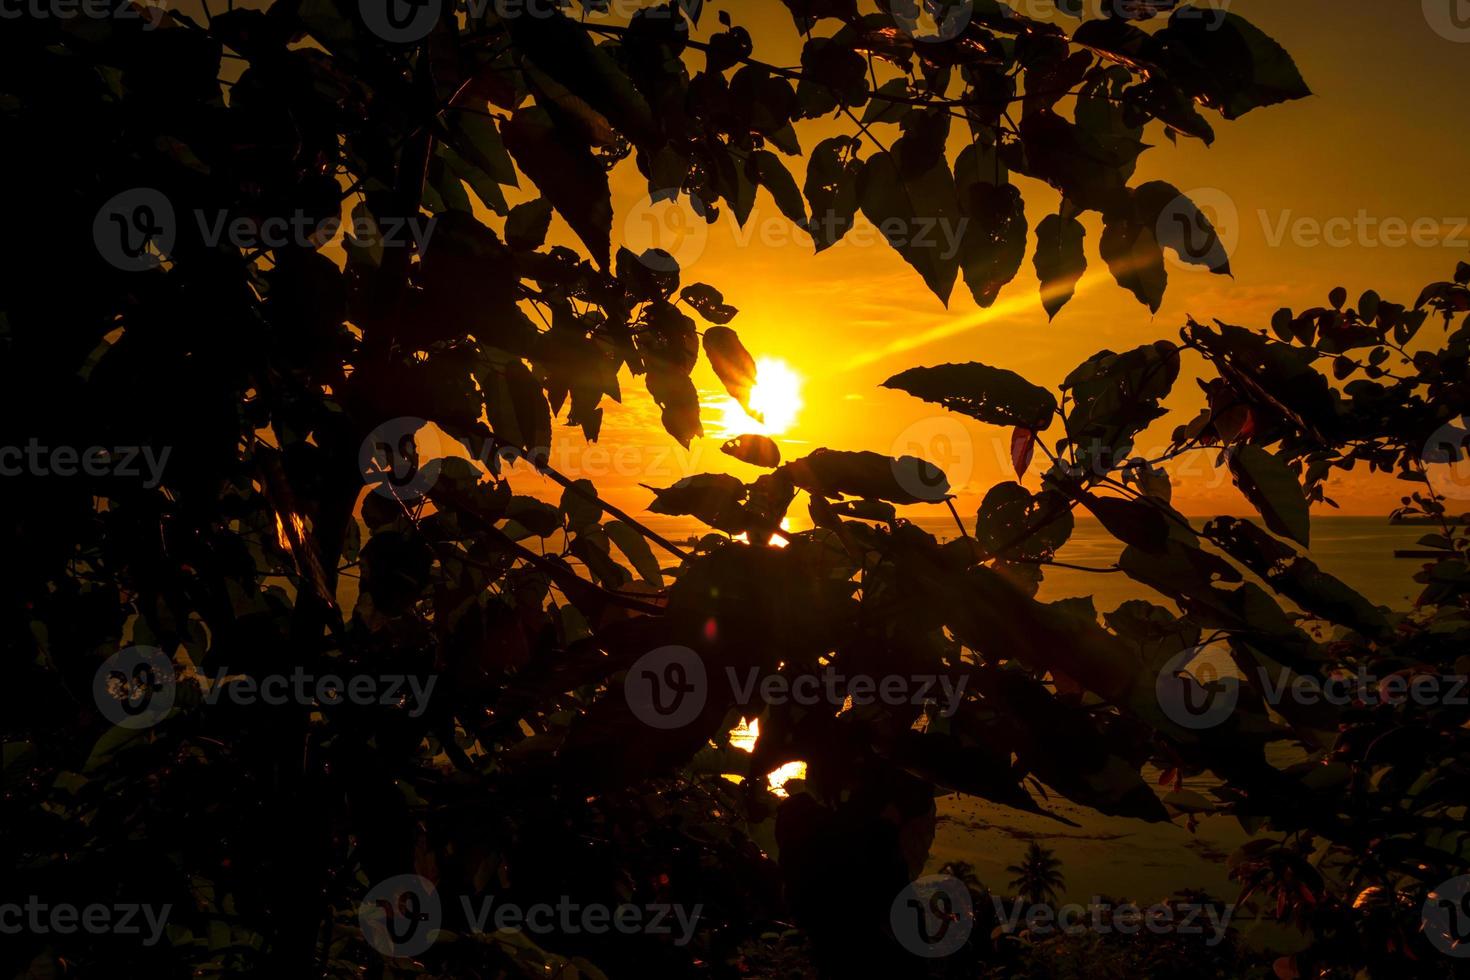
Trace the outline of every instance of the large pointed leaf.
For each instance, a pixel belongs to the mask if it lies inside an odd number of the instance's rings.
[[[727,441],[721,446],[721,452],[740,460],[760,467],[773,468],[780,464],[780,452],[776,443],[769,437],[757,434],[744,434]]]
[[[1309,504],[1296,477],[1281,458],[1253,445],[1242,445],[1229,454],[1229,466],[1235,483],[1260,514],[1273,532],[1289,537],[1304,546],[1308,546],[1310,529]]]
[[[656,493],[656,500],[648,507],[651,513],[669,515],[692,516],[713,527],[731,533],[738,533],[744,530],[746,521],[742,505],[746,492],[744,484],[736,477],[725,474],[700,474],[682,479],[671,487],[663,489],[646,487]]]
[[[698,392],[687,374],[663,367],[650,365],[646,378],[646,386],[650,395],[661,408],[661,422],[666,431],[687,449],[694,437],[704,435],[699,409]]]
[[[1162,250],[1157,240],[1154,227],[1150,224],[1136,221],[1131,214],[1120,213],[1105,218],[1104,230],[1100,242],[1100,252],[1118,284],[1128,290],[1153,312],[1157,312],[1162,302],[1168,279]]]
[[[903,168],[894,154],[879,151],[865,161],[859,183],[859,199],[863,213],[907,263],[917,271],[931,291],[947,305],[959,267],[959,254],[943,232],[958,228],[959,214],[954,180],[942,155],[925,170],[915,173]]]
[[[736,308],[725,303],[722,293],[713,287],[702,283],[695,283],[683,288],[680,294],[682,300],[700,313],[701,317],[711,323],[721,325],[727,324],[739,313]]]
[[[1157,51],[1170,81],[1184,89],[1197,101],[1219,110],[1227,119],[1234,119],[1256,108],[1307,97],[1312,94],[1289,54],[1274,40],[1238,14],[1224,10],[1185,5],[1174,12],[1167,27],[1155,35],[1152,49]]]
[[[613,212],[606,170],[592,154],[587,145],[557,126],[545,109],[531,105],[518,110],[504,128],[503,134],[506,146],[523,172],[533,181],[587,247],[596,261],[605,269],[609,265],[611,228]]]
[[[458,153],[500,184],[508,186],[519,186],[514,164],[507,152],[494,120],[484,112],[451,107],[445,111],[445,122],[451,143]]]
[[[778,156],[767,150],[758,150],[750,155],[747,166],[747,173],[751,180],[766,188],[770,192],[782,214],[800,226],[805,225],[807,219],[802,196],[793,177]]]
[[[1191,200],[1171,184],[1160,180],[1141,184],[1133,194],[1139,223],[1153,226],[1158,244],[1174,251],[1182,262],[1206,268],[1216,274],[1230,275],[1229,252],[1207,215]]]
[[[990,556],[1008,561],[1040,561],[1049,559],[1069,540],[1074,528],[1074,518],[1067,499],[1053,489],[1034,494],[1015,481],[995,484],[985,495],[978,511],[975,531],[977,540]]]
[[[536,455],[548,454],[551,444],[551,413],[544,391],[521,361],[503,353],[492,351],[475,373],[485,404],[486,415],[498,440]]]
[[[639,531],[630,525],[619,521],[609,521],[603,528],[607,535],[623,554],[645,582],[659,588],[664,586],[660,567],[647,542]]]
[[[507,244],[516,249],[525,250],[535,250],[543,245],[549,229],[552,209],[550,203],[542,199],[538,199],[520,204],[511,209],[505,225],[505,236]]]
[[[949,492],[948,479],[939,468],[915,457],[905,456],[896,459],[871,452],[856,452],[819,449],[807,456],[784,465],[779,471],[788,475],[794,485],[814,495],[835,497],[840,494],[905,504],[941,501]]]
[[[628,75],[603,46],[594,43],[591,34],[560,11],[552,11],[550,16],[513,16],[504,18],[520,54],[575,95],[588,103],[609,120],[636,145],[648,146],[658,138],[658,131],[651,109]]]
[[[1054,318],[1060,310],[1074,295],[1077,282],[1082,278],[1086,268],[1084,247],[1085,228],[1073,216],[1049,215],[1041,221],[1036,230],[1037,241],[1034,262],[1037,275],[1040,282],[1042,303],[1050,318]]]
[[[1045,430],[1057,409],[1056,398],[1047,390],[1030,383],[1016,373],[975,362],[909,369],[883,382],[883,386],[904,391],[923,400],[940,404],[948,409],[991,424],[1022,427],[1036,431]]]
[[[1305,610],[1333,622],[1346,625],[1373,639],[1383,640],[1391,635],[1391,628],[1384,614],[1363,596],[1335,577],[1324,572],[1308,558],[1267,534],[1252,522],[1221,516],[1205,526],[1205,535],[1224,549],[1229,555],[1263,578],[1272,588]]]
[[[803,190],[810,207],[810,217],[805,227],[812,237],[819,252],[838,242],[852,226],[858,206],[858,184],[863,165],[856,159],[856,141],[849,137],[831,137],[819,143],[810,156]]]
[[[981,181],[971,186],[967,197],[961,199],[964,225],[960,248],[962,274],[978,305],[989,308],[995,301],[1001,289],[1013,279],[1024,261],[1028,227],[1023,200],[1018,189],[1009,184],[997,185]]]
[[[1134,436],[1167,411],[1160,405],[1180,373],[1180,355],[1176,346],[1164,340],[1119,353],[1102,350],[1069,373],[1062,386],[1072,396],[1064,424],[1076,451],[1078,464],[1084,475],[1103,475],[1132,454]]]
[[[730,395],[749,412],[750,393],[757,381],[755,361],[740,341],[737,333],[732,328],[716,326],[705,329],[703,342],[705,351],[713,369]]]

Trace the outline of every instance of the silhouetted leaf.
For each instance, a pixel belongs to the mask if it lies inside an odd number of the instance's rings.
[[[1188,4],[1175,11],[1166,27],[1154,36],[1153,49],[1159,52],[1170,81],[1188,91],[1196,100],[1220,111],[1228,119],[1235,119],[1256,108],[1307,97],[1311,94],[1291,57],[1279,44],[1240,15],[1221,9],[1203,8]]]
[[[572,487],[564,487],[560,502],[560,508],[567,517],[569,527],[575,530],[598,524],[602,516],[602,507],[599,502],[595,485],[585,478],[573,481]]]
[[[1137,224],[1153,227],[1160,245],[1173,250],[1181,261],[1208,269],[1214,274],[1230,275],[1230,256],[1212,223],[1196,204],[1171,184],[1161,181],[1153,181],[1141,185],[1134,191],[1133,198]]]
[[[1162,251],[1155,234],[1155,226],[1138,221],[1135,215],[1127,214],[1105,216],[1104,230],[1100,242],[1100,252],[1118,284],[1133,293],[1136,298],[1153,312],[1157,312],[1162,302],[1168,279]]]
[[[1292,538],[1305,547],[1309,542],[1309,506],[1296,477],[1281,459],[1256,446],[1242,445],[1229,454],[1230,469],[1235,483],[1264,519],[1273,532]]]
[[[611,521],[604,525],[604,530],[645,582],[659,588],[663,586],[662,574],[659,565],[648,544],[640,532],[631,526],[620,521]]]
[[[932,292],[947,305],[959,267],[959,251],[946,244],[942,229],[958,227],[959,212],[954,180],[942,155],[926,170],[905,176],[899,160],[891,153],[880,152],[872,155],[864,163],[859,183],[858,197],[864,216],[880,231],[891,246],[918,272]]]
[[[1032,384],[1013,372],[974,362],[910,369],[885,381],[882,386],[904,391],[923,400],[940,404],[948,409],[991,424],[1022,427],[1041,432],[1048,426],[1057,409],[1056,399],[1048,390]]]
[[[1084,248],[1085,229],[1075,218],[1049,215],[1038,224],[1036,231],[1037,244],[1034,259],[1036,273],[1040,282],[1042,304],[1052,319],[1073,296],[1076,285],[1087,269]]]
[[[748,172],[751,179],[770,192],[782,214],[800,226],[805,225],[807,218],[801,194],[793,178],[779,157],[767,150],[759,150],[751,153],[748,163]]]
[[[681,298],[698,312],[708,322],[720,325],[728,324],[739,312],[735,307],[725,304],[723,296],[719,291],[703,283],[696,283],[685,287],[681,292]]]
[[[1038,434],[1032,429],[1017,426],[1013,431],[1011,439],[1010,453],[1014,469],[1018,477],[1023,477],[1029,467],[1034,454]]]
[[[757,381],[755,361],[740,341],[735,331],[727,327],[716,326],[705,329],[703,342],[706,355],[717,376],[730,395],[748,411],[750,394]]]
[[[491,354],[475,372],[485,403],[486,414],[498,440],[534,454],[543,454],[549,451],[551,444],[551,415],[544,391],[523,363],[504,354]]]
[[[1074,518],[1066,498],[1052,489],[1033,494],[1017,482],[1002,482],[992,487],[985,495],[978,511],[975,530],[976,539],[989,555],[1009,561],[1040,561],[1050,559],[1069,539],[1074,527]]]
[[[506,125],[503,133],[505,144],[519,166],[569,224],[602,268],[607,268],[610,257],[610,238],[613,213],[606,172],[584,144],[580,144],[555,124],[546,110],[538,107],[522,107]]]
[[[721,448],[722,452],[742,461],[766,468],[774,468],[780,464],[780,452],[775,442],[768,437],[756,434],[744,434],[736,437],[724,443]]]
[[[993,304],[1002,288],[1014,278],[1024,260],[1028,227],[1022,198],[1018,189],[1009,184],[997,185],[981,182],[970,186],[968,197],[961,198],[962,215],[965,223],[960,243],[961,271],[978,305],[988,307]]]
[[[746,495],[746,488],[738,478],[724,474],[701,474],[681,479],[670,488],[662,489],[646,487],[656,493],[656,499],[649,507],[650,512],[658,514],[692,516],[713,527],[731,533],[738,533],[745,529],[745,515],[741,505]]]
[[[518,495],[513,497],[507,507],[505,514],[506,519],[517,524],[534,535],[540,537],[547,537],[563,529],[563,515],[559,509],[549,504],[531,497]]]
[[[524,203],[512,208],[506,221],[505,230],[506,242],[513,248],[524,250],[533,250],[539,248],[544,244],[550,223],[552,209],[551,204],[543,199]]]
[[[867,451],[857,452],[818,449],[807,456],[787,464],[781,468],[795,486],[815,495],[835,497],[841,494],[906,504],[941,501],[949,493],[949,483],[943,472],[928,462],[909,456],[893,458]]]
[[[1232,557],[1258,575],[1279,593],[1306,610],[1330,621],[1344,623],[1373,639],[1384,640],[1392,630],[1382,612],[1360,594],[1335,577],[1324,572],[1312,561],[1266,533],[1250,522],[1221,516],[1205,526],[1205,534],[1219,545]]]
[[[646,385],[650,395],[661,408],[661,422],[667,432],[687,449],[693,437],[703,436],[704,432],[699,414],[699,401],[697,391],[687,374],[664,367],[650,366],[646,376]]]
[[[805,228],[813,237],[818,252],[830,247],[842,238],[852,226],[858,206],[858,188],[862,165],[856,158],[856,141],[849,137],[833,137],[819,143],[810,155],[803,189],[812,212]]]
[[[1084,478],[1103,475],[1132,455],[1133,437],[1165,412],[1160,401],[1170,392],[1180,370],[1179,350],[1170,342],[1160,341],[1120,353],[1101,351],[1068,374],[1061,387],[1070,394],[1072,403],[1066,415],[1066,433],[1076,449],[1078,465]]]

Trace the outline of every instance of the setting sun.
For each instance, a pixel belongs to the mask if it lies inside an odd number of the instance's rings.
[[[753,417],[732,398],[725,399],[720,426],[729,435],[751,433],[773,436],[785,433],[793,425],[803,405],[801,395],[802,379],[785,361],[771,358],[760,358],[757,362],[757,380],[750,397],[751,411],[762,417],[764,421]]]

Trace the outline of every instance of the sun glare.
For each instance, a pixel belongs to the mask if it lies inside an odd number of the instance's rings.
[[[795,422],[803,405],[801,394],[801,378],[785,361],[763,357],[757,361],[757,382],[750,395],[751,411],[764,417],[763,422],[751,416],[733,399],[727,399],[723,406],[723,415],[720,422],[722,428],[729,436],[750,433],[773,436],[785,433]]]

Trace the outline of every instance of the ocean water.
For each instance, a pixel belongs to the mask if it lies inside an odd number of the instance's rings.
[[[1325,571],[1336,576],[1376,604],[1406,609],[1420,590],[1411,579],[1425,562],[1421,560],[1393,558],[1394,550],[1416,548],[1420,537],[1437,529],[1426,525],[1390,525],[1387,517],[1313,516],[1308,556]],[[1099,612],[1112,610],[1128,599],[1147,598],[1165,605],[1165,600],[1120,572],[1099,574],[1049,566],[1037,598],[1047,602],[1067,597],[1093,595]],[[1056,557],[1060,561],[1092,568],[1107,568],[1115,563],[1124,547],[1094,520],[1080,517],[1071,538]],[[635,518],[672,540],[679,541],[708,532],[708,528],[691,519],[633,514]],[[951,517],[947,514],[914,518],[917,525],[944,540],[959,534]],[[1194,519],[1198,527],[1204,520]]]
[[[1390,525],[1385,517],[1328,517],[1313,517],[1308,556],[1325,571],[1337,577],[1376,604],[1406,609],[1421,589],[1412,579],[1425,561],[1393,558],[1394,550],[1415,549],[1420,538],[1435,528],[1419,525]],[[1098,575],[1061,568],[1048,568],[1039,598],[1047,600],[1092,593],[1099,611],[1116,608],[1117,604],[1131,598],[1147,597],[1147,591],[1123,574]],[[1091,567],[1107,567],[1115,562],[1123,547],[1096,522],[1079,520],[1071,540],[1057,555],[1058,560]]]

